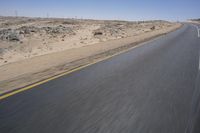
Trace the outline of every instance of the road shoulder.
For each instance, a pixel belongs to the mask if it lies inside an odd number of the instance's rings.
[[[0,76],[0,94],[2,95],[11,91],[19,90],[15,88],[21,88],[25,86],[46,80],[60,74],[66,73],[78,68],[81,68],[90,64],[106,59],[124,51],[126,51],[136,46],[141,43],[176,30],[182,26],[179,24],[168,28],[169,29],[154,31],[155,32],[145,33],[137,36],[115,40],[105,42],[87,46],[76,49],[72,49],[56,53],[49,54],[32,58],[27,60],[11,63],[0,67],[0,72],[2,76]]]

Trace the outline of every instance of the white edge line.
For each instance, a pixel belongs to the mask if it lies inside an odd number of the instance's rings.
[[[200,50],[199,52],[199,65],[198,68],[200,72]]]
[[[198,34],[198,38],[200,38],[200,29],[197,25],[193,25],[196,27]],[[199,72],[200,70],[200,52],[199,54]]]
[[[197,29],[198,37],[199,39],[200,37],[200,29],[197,25],[191,24]],[[199,72],[200,70],[200,53],[199,55]]]
[[[199,72],[200,70],[200,56],[199,58]]]
[[[192,24],[197,30],[197,34],[199,35],[197,35],[199,39],[200,37],[200,28],[196,25]]]

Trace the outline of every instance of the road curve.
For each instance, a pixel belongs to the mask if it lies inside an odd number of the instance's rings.
[[[121,54],[110,59],[98,63],[83,69],[48,82],[28,90],[4,99],[0,101],[0,132],[3,133],[174,133],[199,132],[198,125],[199,118],[198,113],[200,81],[198,76],[199,72],[199,62],[200,40],[197,35],[197,29],[192,24],[185,24],[181,29],[145,43],[145,44],[128,52]]]

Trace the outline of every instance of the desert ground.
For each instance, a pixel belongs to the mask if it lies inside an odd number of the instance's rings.
[[[192,19],[190,20],[188,21],[190,22],[200,24],[200,19]]]
[[[200,19],[191,19],[187,20],[187,23],[191,23],[195,25],[196,24],[200,25],[198,24],[200,24]]]
[[[94,20],[68,19],[56,18],[38,18],[16,17],[0,17],[0,89],[0,93],[4,93],[11,90],[36,82],[60,73],[64,71],[72,69],[75,67],[80,66],[110,55],[134,46],[141,42],[143,42],[158,36],[162,35],[179,28],[182,24],[158,20],[154,21],[142,21],[134,22],[128,21]]]

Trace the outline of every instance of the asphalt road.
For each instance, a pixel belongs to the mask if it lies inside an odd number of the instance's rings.
[[[0,101],[0,132],[3,133],[179,133],[200,132],[198,128],[200,124],[199,120],[200,111],[199,113],[200,86],[199,88],[200,79],[198,76],[199,72],[200,38],[197,37],[197,30],[193,25],[185,24],[181,29],[148,42],[141,46],[130,51],[75,72],[64,76],[7,98]]]

